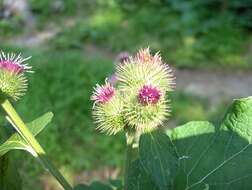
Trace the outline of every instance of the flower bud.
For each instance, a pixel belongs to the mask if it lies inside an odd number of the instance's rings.
[[[97,85],[91,98],[94,102],[93,111],[93,115],[94,119],[97,124],[97,129],[110,135],[115,134],[122,130],[123,130],[124,126],[122,112],[123,106],[120,95],[116,93],[115,88],[109,83],[106,82],[105,85],[101,86]]]
[[[30,57],[26,58],[22,58],[20,53],[18,56],[13,53],[9,54],[8,52],[7,54],[1,51],[0,54],[0,86],[1,98],[5,98],[9,97],[15,100],[19,99],[20,97],[24,95],[26,90],[27,90],[27,80],[25,76],[25,72],[32,72],[31,70],[31,66],[29,66],[25,63]]]
[[[124,96],[124,118],[128,125],[133,127],[137,130],[145,132],[150,131],[156,128],[162,124],[169,114],[170,111],[166,93],[173,90],[175,86],[175,78],[171,70],[167,64],[163,63],[161,56],[157,52],[154,56],[150,54],[149,48],[140,50],[135,56],[129,58],[129,61],[124,64],[121,64],[116,67],[116,73],[118,81],[117,85],[119,89]]]
[[[125,98],[124,112],[125,120],[128,124],[128,125],[133,127],[138,131],[145,132],[149,132],[155,129],[163,123],[163,122],[169,115],[170,109],[169,111],[169,106],[168,102],[163,94],[161,94],[160,90],[155,87],[151,85],[144,85],[144,86],[140,88],[138,94],[134,95],[133,94]]]

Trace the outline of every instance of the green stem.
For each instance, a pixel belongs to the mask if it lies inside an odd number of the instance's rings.
[[[3,108],[17,129],[19,133],[23,138],[30,146],[34,152],[37,157],[48,171],[53,175],[64,188],[66,190],[73,190],[72,186],[66,180],[59,171],[51,162],[47,156],[44,150],[27,127],[14,108],[8,100],[4,100],[1,104]]]
[[[133,137],[131,133],[126,132],[126,143],[127,141],[126,150],[125,162],[124,177],[124,190],[129,190],[129,175],[130,165],[133,159],[134,153],[133,145],[134,141],[134,135]]]

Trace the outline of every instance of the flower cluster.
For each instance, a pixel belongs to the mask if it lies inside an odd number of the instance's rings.
[[[26,61],[30,59],[30,57],[25,58],[21,57],[21,54],[17,55],[13,53],[7,53],[7,54],[1,51],[0,54],[0,92],[1,98],[4,98],[9,97],[15,100],[19,99],[22,95],[24,95],[27,88],[27,80],[25,76],[25,72],[32,72],[31,70],[31,66],[25,63]]]
[[[134,56],[130,56],[126,53],[122,54],[118,60],[119,64],[116,64],[116,71],[104,86],[97,86],[91,99],[95,102],[93,116],[98,125],[98,129],[99,129],[110,134],[114,134],[126,128],[130,127],[137,131],[144,132],[148,132],[153,130],[162,125],[162,124],[169,115],[170,110],[169,101],[167,97],[167,92],[173,90],[175,86],[175,78],[172,71],[168,65],[162,61],[162,59],[159,53],[152,55],[148,47],[147,49],[142,49]]]

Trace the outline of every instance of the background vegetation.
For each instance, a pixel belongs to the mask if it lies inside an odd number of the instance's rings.
[[[10,16],[0,15],[0,48],[4,49],[24,52],[24,55],[33,55],[31,62],[35,70],[35,74],[30,75],[30,85],[28,93],[21,101],[16,103],[18,110],[25,119],[29,121],[47,111],[53,111],[55,115],[53,122],[38,138],[58,166],[74,181],[79,180],[89,181],[98,177],[102,178],[105,168],[120,177],[124,152],[124,137],[120,135],[108,137],[95,131],[91,116],[92,105],[89,99],[94,85],[103,82],[104,78],[113,72],[113,62],[118,52],[125,51],[134,52],[140,47],[150,46],[154,50],[160,50],[165,59],[173,66],[177,68],[231,70],[247,70],[251,68],[252,1],[248,0],[194,0],[190,1],[182,0],[141,0],[137,1],[129,0],[52,0],[27,0],[29,7],[29,15],[22,13],[17,14],[13,12]],[[170,127],[191,120],[209,119],[217,123],[222,117],[224,101],[219,104],[215,110],[206,98],[193,96],[181,91],[171,94],[173,112]],[[38,187],[38,180],[43,181],[45,175],[38,175],[42,168],[29,155],[20,152],[11,154],[16,158],[18,167],[23,177],[26,190],[43,188],[43,183]],[[38,45],[28,43],[31,37],[42,31],[47,31],[55,33],[52,38]],[[0,0],[0,9],[5,10],[4,3]],[[2,113],[1,124],[6,126]],[[46,177],[46,183],[50,183],[50,179]],[[82,179],[83,172],[88,175]],[[98,171],[94,176],[91,171]],[[29,180],[32,176],[35,180]]]

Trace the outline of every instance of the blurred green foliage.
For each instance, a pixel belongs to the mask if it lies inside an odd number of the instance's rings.
[[[251,60],[248,55],[248,47],[250,39],[250,35],[252,15],[250,10],[252,9],[252,3],[248,1],[241,2],[236,0],[232,1],[219,0],[199,1],[201,0],[185,1],[179,1],[175,0],[171,1],[129,1],[115,0],[114,3],[108,4],[101,6],[97,5],[97,9],[91,12],[88,17],[78,19],[75,25],[62,31],[54,41],[55,48],[65,48],[80,47],[86,43],[94,43],[110,50],[117,52],[124,50],[135,50],[143,46],[150,46],[156,50],[160,50],[170,62],[182,67],[201,67],[222,65],[233,67],[248,67]]]
[[[134,51],[140,47],[149,46],[156,50],[160,50],[163,54],[171,63],[181,67],[215,67],[219,66],[238,67],[249,67],[251,60],[249,49],[251,42],[252,18],[252,2],[249,0],[208,0],[204,1],[198,0],[193,0],[189,1],[185,0],[141,0],[137,1],[129,0],[88,0],[84,1],[78,0],[27,0],[30,4],[32,13],[35,17],[38,29],[41,29],[49,23],[55,22],[61,28],[59,33],[50,45],[56,49],[82,48],[85,44],[90,43],[117,52],[128,50]],[[15,19],[8,19],[7,22],[4,20],[0,20],[1,35],[7,35],[13,32],[15,27],[22,31],[22,28]],[[70,25],[66,24],[69,19],[75,22]]]

